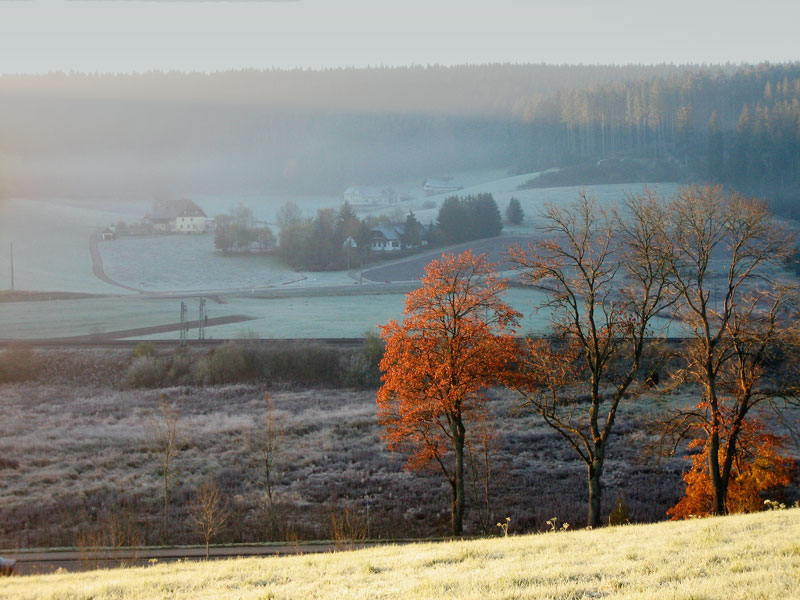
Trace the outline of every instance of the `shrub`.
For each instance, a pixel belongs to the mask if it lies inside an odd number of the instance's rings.
[[[0,383],[15,382],[28,380],[34,378],[37,371],[39,362],[38,358],[29,347],[23,346],[11,346],[0,355]]]
[[[195,382],[205,384],[218,384],[238,382],[244,380],[248,370],[244,350],[240,345],[230,342],[216,348],[211,355],[199,360],[195,366]]]
[[[192,383],[192,368],[193,364],[190,358],[180,351],[170,360],[169,367],[167,374],[168,382],[172,385],[186,385]]]
[[[133,353],[133,358],[148,357],[153,357],[155,354],[155,348],[153,344],[148,342],[141,342],[134,348]]]
[[[631,523],[631,517],[629,507],[623,497],[618,498],[614,510],[609,515],[609,525],[613,526],[629,524]]]
[[[369,330],[365,334],[364,342],[360,351],[350,355],[344,366],[343,381],[345,385],[358,388],[368,388],[380,386],[380,370],[379,365],[385,351],[384,342],[376,332]]]
[[[134,359],[126,374],[125,382],[127,387],[134,388],[155,388],[163,386],[166,382],[167,368],[163,361],[160,361],[154,357],[142,356]]]

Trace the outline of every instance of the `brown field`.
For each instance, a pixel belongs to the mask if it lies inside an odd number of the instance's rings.
[[[6,382],[0,385],[0,550],[65,546],[181,544],[201,541],[187,514],[197,488],[207,478],[215,479],[231,504],[231,518],[215,541],[242,543],[322,539],[409,538],[447,535],[449,528],[449,487],[439,472],[404,472],[403,457],[386,451],[376,419],[374,356],[364,349],[288,343],[281,346],[243,342],[227,346],[226,361],[205,363],[211,354],[223,356],[222,348],[157,349],[155,360],[164,384],[138,383],[155,389],[131,388],[130,372],[140,365],[129,348],[11,349],[3,354]],[[468,511],[465,527],[467,535],[497,534],[496,523],[510,516],[512,533],[547,530],[549,518],[581,527],[586,515],[585,467],[560,437],[536,418],[519,410],[517,399],[505,390],[494,390],[489,401],[495,436],[490,455],[489,513],[487,518],[480,455],[475,451],[468,464]],[[627,506],[631,522],[659,521],[682,494],[681,472],[689,465],[681,456],[658,460],[647,451],[658,437],[648,428],[667,402],[696,403],[690,392],[668,398],[651,397],[623,403],[610,446],[604,476],[604,519],[620,500]],[[160,458],[147,436],[163,398],[177,408],[180,452],[173,463],[169,537],[163,538]],[[273,514],[267,510],[264,478],[249,440],[264,416],[264,392],[270,392],[283,430],[276,473]],[[238,383],[200,386],[191,369],[206,364],[205,376],[237,375]],[[784,498],[791,503],[799,496],[796,486]],[[787,416],[800,423],[800,408]],[[800,456],[795,440],[789,451]],[[368,389],[348,389],[347,385],[362,385]]]
[[[265,512],[264,486],[245,439],[263,414],[263,386],[242,384],[203,388],[181,387],[144,391],[58,384],[19,383],[0,386],[0,472],[4,481],[0,501],[0,548],[71,546],[87,543],[87,522],[97,529],[98,542],[123,520],[137,543],[161,543],[160,511],[161,493],[157,455],[151,452],[146,433],[162,395],[178,407],[181,451],[176,460],[169,543],[195,543],[200,541],[187,520],[187,506],[196,487],[207,477],[214,477],[231,500],[233,514],[219,541],[240,542],[332,538],[342,534],[332,529],[333,518],[353,537],[411,537],[447,534],[449,491],[439,473],[405,473],[401,458],[385,451],[375,417],[374,392],[337,389],[271,390],[278,415],[286,421],[277,482],[278,526],[274,531]],[[579,526],[585,518],[584,470],[555,434],[528,416],[515,414],[513,398],[499,391],[492,402],[499,433],[492,459],[489,527],[484,527],[480,511],[484,500],[479,486],[472,485],[467,533],[495,532],[494,522],[511,516],[513,532],[543,530],[552,516]],[[620,497],[628,504],[633,522],[663,520],[665,510],[679,498],[682,460],[676,458],[660,464],[640,460],[649,409],[640,407],[623,410],[606,472],[606,512]]]

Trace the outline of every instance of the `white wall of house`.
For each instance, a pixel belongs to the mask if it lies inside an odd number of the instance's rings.
[[[399,251],[401,248],[401,243],[399,239],[393,240],[376,240],[372,242],[372,250],[380,252],[388,252]]]
[[[205,216],[178,216],[171,223],[171,230],[180,233],[201,233],[206,231],[207,220]]]

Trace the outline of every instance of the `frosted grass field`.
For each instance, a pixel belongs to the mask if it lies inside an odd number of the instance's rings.
[[[11,288],[10,263],[10,243],[14,244],[15,289],[34,291],[59,291],[101,293],[119,293],[121,289],[102,282],[93,275],[89,247],[89,238],[92,233],[124,217],[124,212],[109,212],[91,203],[78,204],[60,201],[12,200],[0,200],[0,289]]]
[[[99,249],[103,258],[105,272],[111,279],[133,287],[150,291],[165,291],[176,290],[187,291],[247,287],[261,287],[282,284],[300,279],[300,275],[273,256],[253,255],[241,256],[223,255],[215,251],[213,234],[201,235],[170,235],[147,237],[124,237],[118,240],[99,242]]]
[[[253,317],[252,321],[208,327],[205,337],[221,339],[248,337],[279,338],[360,337],[365,331],[402,316],[405,293],[369,293],[366,289],[364,294],[335,296],[296,296],[284,298],[224,297],[225,305],[207,301],[206,311],[209,318],[243,314]],[[53,301],[0,303],[0,339],[29,339],[96,334],[119,330],[179,322],[181,299],[151,299],[125,296]],[[506,300],[525,315],[519,331],[544,333],[550,325],[547,315],[532,311],[533,304],[541,300],[541,294],[535,290],[513,288],[507,291]],[[197,319],[200,301],[195,298],[184,299],[187,306],[189,319]],[[137,337],[133,339],[179,339],[179,331]],[[197,330],[190,330],[189,339],[196,338]]]
[[[0,597],[19,600],[41,598],[215,599],[219,598],[264,599],[402,598],[411,600],[455,598],[467,600],[519,599],[698,600],[797,599],[800,588],[800,509],[702,519],[465,541],[395,545],[355,551],[288,557],[254,558],[163,564],[147,567],[10,578],[0,590]]]

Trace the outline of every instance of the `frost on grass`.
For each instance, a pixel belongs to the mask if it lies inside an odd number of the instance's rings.
[[[754,598],[791,599],[800,587],[800,556],[796,541],[800,536],[800,508],[747,515],[569,532],[557,535],[543,534],[449,543],[398,545],[356,551],[304,556],[220,560],[209,563],[190,562],[116,571],[10,578],[0,590],[0,598],[89,597],[104,600],[119,597],[141,598],[212,599],[234,597],[246,600],[269,598],[287,599],[384,598],[411,600],[455,598],[470,600],[513,598],[532,600],[598,598],[614,600],[712,598],[742,600]],[[692,541],[705,537],[710,528],[716,531],[713,541],[700,547]]]
[[[2,547],[73,546],[84,523],[106,524],[114,514],[131,517],[144,543],[159,542],[159,463],[147,445],[145,424],[157,409],[162,394],[178,408],[182,443],[176,468],[170,518],[176,543],[200,542],[187,516],[193,492],[204,479],[215,476],[221,490],[231,498],[232,518],[217,539],[224,542],[333,538],[334,523],[349,522],[351,531],[371,537],[406,537],[440,535],[447,532],[449,491],[435,474],[402,471],[402,457],[386,451],[376,419],[375,392],[334,389],[269,390],[283,424],[281,467],[275,480],[275,508],[282,526],[276,531],[267,507],[263,474],[246,439],[263,415],[263,386],[236,383],[202,388],[185,387],[128,391],[66,382],[62,384],[7,384],[0,387],[0,450],[3,485],[0,491],[0,538]],[[468,481],[469,507],[466,525],[467,533],[500,535],[495,523],[511,518],[511,533],[548,529],[548,518],[579,525],[585,518],[584,470],[552,432],[523,415],[509,416],[514,400],[498,392],[491,402],[491,410],[502,418],[503,427],[495,457],[491,487],[492,521],[483,523],[480,488]],[[646,409],[624,415],[632,427],[622,429],[608,463],[608,498],[624,496],[633,521],[660,520],[680,495],[680,471],[685,461],[678,458],[659,466],[637,460]]]

